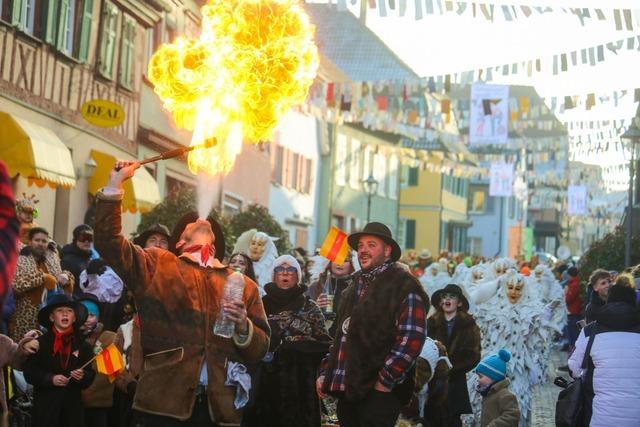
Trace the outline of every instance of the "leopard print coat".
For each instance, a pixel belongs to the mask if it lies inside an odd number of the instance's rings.
[[[64,288],[65,293],[72,294],[74,283],[73,273],[61,270],[59,254],[55,248],[51,248],[46,251],[44,266],[46,271],[40,269],[28,246],[23,246],[18,259],[17,267],[12,286],[15,300],[15,311],[9,322],[9,334],[12,339],[17,342],[30,330],[38,328],[37,314],[42,304],[46,299],[46,290],[44,286],[44,273],[48,273],[56,277],[64,272],[70,280]]]

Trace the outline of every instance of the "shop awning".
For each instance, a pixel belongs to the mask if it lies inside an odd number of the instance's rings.
[[[122,207],[124,212],[139,212],[143,213],[149,211],[158,204],[161,200],[158,186],[155,180],[144,167],[141,167],[130,180],[127,180],[124,185],[125,194]],[[109,176],[110,172],[116,161],[116,157],[92,149],[91,156],[97,165],[95,171],[88,184],[88,191],[92,194],[96,194],[100,189],[108,184]]]
[[[76,178],[70,151],[60,139],[50,130],[26,120],[4,112],[0,112],[0,157],[7,166],[10,176],[20,175],[41,187],[46,183],[53,187],[59,186],[68,188],[75,186]]]

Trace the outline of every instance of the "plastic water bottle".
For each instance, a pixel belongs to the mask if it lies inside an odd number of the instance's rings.
[[[228,276],[224,288],[220,312],[213,329],[214,334],[226,338],[230,338],[234,335],[236,323],[229,319],[223,307],[225,303],[236,301],[242,301],[244,291],[245,283],[243,274],[238,271],[235,271]]]

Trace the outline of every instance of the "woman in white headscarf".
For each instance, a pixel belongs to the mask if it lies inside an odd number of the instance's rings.
[[[263,232],[258,231],[254,228],[243,233],[239,236],[233,249],[233,253],[243,253],[249,256],[253,263],[253,267],[256,278],[256,281],[260,288],[261,295],[264,295],[264,286],[271,281],[272,267],[274,261],[278,256],[277,248],[274,243],[276,239]]]

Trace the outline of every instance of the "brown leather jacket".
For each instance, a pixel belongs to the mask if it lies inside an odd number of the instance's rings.
[[[269,347],[269,328],[257,285],[245,276],[244,300],[250,327],[248,340],[241,342],[236,338],[226,339],[213,334],[213,327],[220,312],[220,304],[226,278],[233,271],[227,267],[204,268],[187,259],[158,248],[144,249],[129,242],[121,233],[121,201],[107,199],[99,192],[97,208],[95,235],[96,248],[109,265],[118,273],[133,292],[141,320],[141,336],[144,364],[137,388],[133,407],[140,411],[185,420],[190,417],[196,398],[196,391],[203,362],[207,363],[208,383],[207,391],[210,415],[215,422],[222,425],[239,425],[243,412],[234,408],[235,387],[224,386],[228,361],[247,363],[260,361]]]

